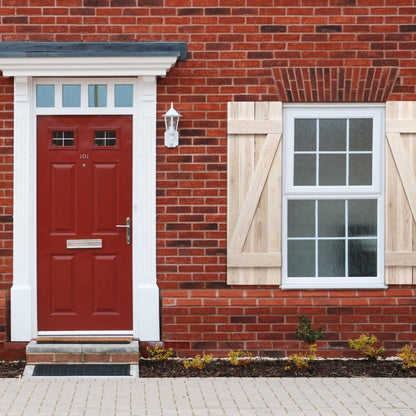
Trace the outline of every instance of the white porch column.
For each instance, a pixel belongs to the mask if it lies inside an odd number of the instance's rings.
[[[34,268],[33,249],[36,243],[34,218],[32,214],[34,197],[33,193],[36,188],[35,177],[36,168],[33,164],[33,145],[31,138],[35,136],[31,131],[31,119],[30,115],[31,103],[31,77],[18,76],[14,78],[14,202],[13,225],[13,285],[11,289],[11,341],[29,341],[36,333],[36,323],[34,311],[36,307],[36,293],[33,289]]]
[[[133,172],[133,201],[140,201],[133,207],[135,218],[133,234],[134,251],[133,255],[136,260],[133,264],[134,333],[140,340],[156,341],[160,339],[159,307],[159,291],[156,281],[156,86],[156,76],[144,76],[139,79],[139,109],[138,126],[135,126],[134,149],[135,147],[133,167],[137,170]]]

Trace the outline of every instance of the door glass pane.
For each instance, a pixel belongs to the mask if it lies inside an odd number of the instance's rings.
[[[95,137],[94,144],[96,146],[102,146],[111,147],[116,146],[116,131],[110,130],[106,130],[104,131],[95,131],[94,133]]]
[[[295,128],[294,151],[316,151],[316,119],[295,119]]]
[[[318,237],[345,237],[345,200],[319,200],[318,203]]]
[[[320,240],[318,243],[318,277],[345,277],[345,240]]]
[[[115,85],[115,107],[132,107],[133,105],[133,85],[129,84],[124,84],[122,85]]]
[[[89,85],[88,88],[88,99],[89,107],[106,107],[107,105],[107,85]]]
[[[36,106],[39,107],[54,107],[55,105],[55,86],[53,85],[37,85],[36,88]]]
[[[377,200],[348,200],[348,234],[350,237],[371,236],[377,236]]]
[[[52,135],[52,146],[57,147],[64,147],[73,146],[74,144],[74,132],[72,131],[54,131]]]
[[[319,185],[324,186],[346,186],[346,154],[320,154],[319,161]]]
[[[355,239],[353,240],[349,240],[348,253],[348,262],[349,276],[377,276],[377,239]]]
[[[349,130],[349,142],[350,151],[372,151],[373,120],[370,118],[365,119],[350,119]]]
[[[372,186],[372,154],[349,154],[349,185],[357,186],[361,185],[365,185]]]
[[[289,240],[288,243],[288,277],[315,277],[315,241],[303,240]]]
[[[62,88],[62,106],[65,107],[80,107],[81,105],[81,86],[79,85],[63,85]]]
[[[346,151],[346,119],[319,119],[319,151]]]
[[[315,237],[315,201],[311,200],[288,200],[288,237]]]
[[[316,185],[316,158],[315,154],[294,154],[294,186],[312,186]]]

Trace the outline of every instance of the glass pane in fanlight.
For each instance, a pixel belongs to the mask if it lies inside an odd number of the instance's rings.
[[[132,107],[133,105],[133,85],[129,84],[123,84],[121,85],[115,85],[115,107]]]
[[[36,88],[36,106],[39,107],[52,107],[52,109],[55,105],[55,86],[53,85],[37,85]]]
[[[65,107],[80,107],[81,105],[81,86],[79,85],[63,85],[62,88],[62,106]]]

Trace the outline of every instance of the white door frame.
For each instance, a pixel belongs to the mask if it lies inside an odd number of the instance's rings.
[[[157,76],[164,76],[177,60],[177,56],[139,57],[118,57],[72,57],[0,58],[0,68],[5,76],[14,76],[14,180],[13,285],[11,291],[11,341],[27,341],[37,337],[37,284],[36,185],[36,143],[34,81],[34,77],[96,77],[100,76],[113,77],[128,76],[137,78],[137,91],[133,121],[133,305],[133,337],[149,341],[160,340],[159,305],[159,292],[156,282],[156,94]]]

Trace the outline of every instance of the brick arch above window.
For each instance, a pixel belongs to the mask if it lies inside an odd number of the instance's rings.
[[[322,67],[318,68],[314,67],[292,67],[290,68],[274,68],[274,74],[278,88],[279,99],[286,102],[384,102],[388,100],[398,80],[399,69],[395,67],[374,67],[370,68],[362,67],[350,67],[346,68],[334,67]]]

